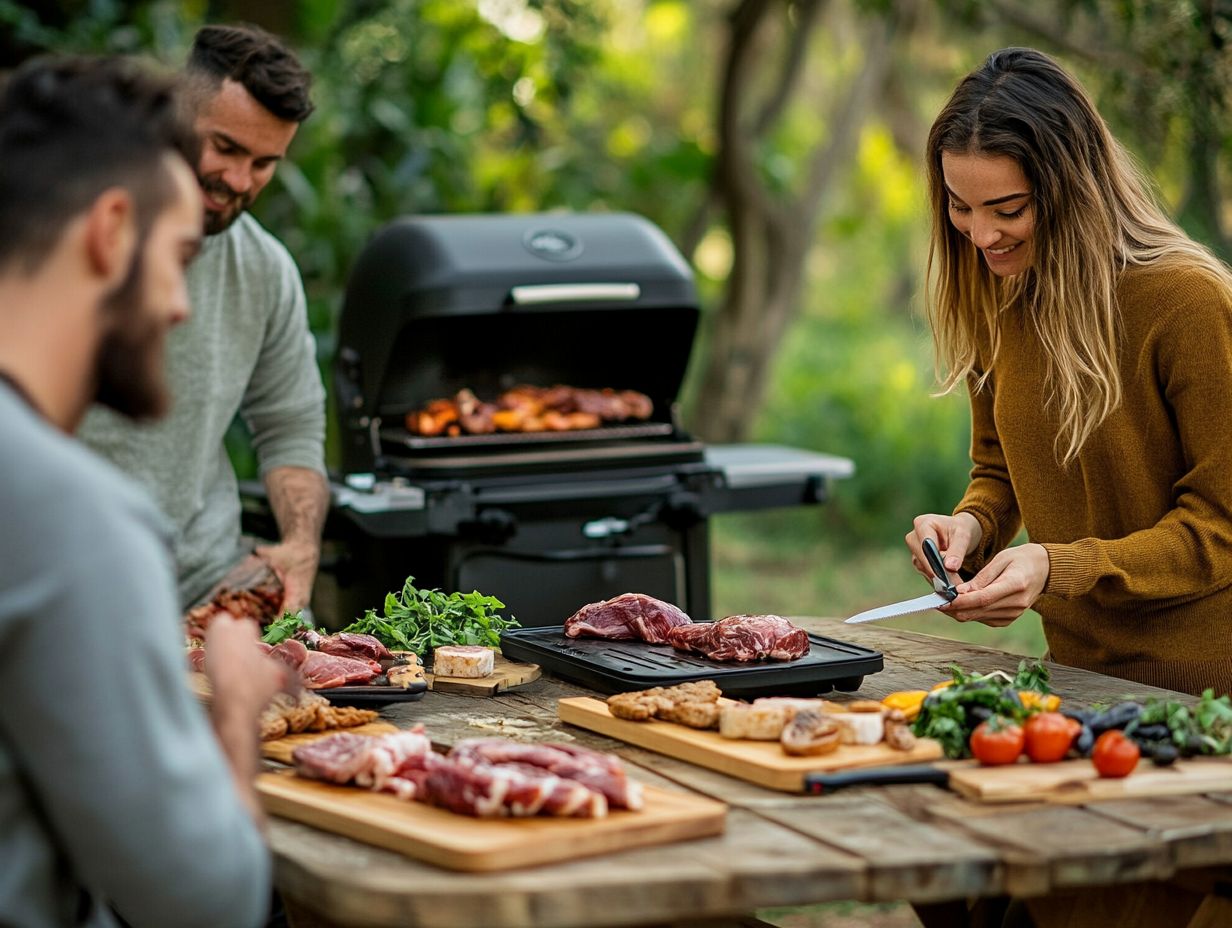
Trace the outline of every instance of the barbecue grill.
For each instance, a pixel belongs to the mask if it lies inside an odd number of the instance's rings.
[[[342,473],[335,478],[313,611],[327,626],[352,621],[413,575],[417,585],[494,594],[527,626],[558,625],[582,604],[633,590],[675,603],[697,618],[710,618],[708,518],[717,513],[824,502],[831,480],[852,473],[849,460],[772,445],[706,446],[688,434],[678,420],[677,401],[698,326],[699,308],[690,268],[664,234],[648,220],[631,214],[536,214],[403,218],[381,229],[362,251],[350,275],[339,324],[333,391],[342,449]],[[466,389],[486,400],[520,384],[641,391],[654,403],[650,417],[574,431],[439,435],[415,435],[404,422],[408,412]]]

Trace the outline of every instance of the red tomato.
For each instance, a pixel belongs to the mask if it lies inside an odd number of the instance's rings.
[[[1125,737],[1123,732],[1114,729],[1105,732],[1098,737],[1092,750],[1092,760],[1100,777],[1111,778],[1125,777],[1134,771],[1139,761],[1140,751],[1136,743]]]
[[[1031,761],[1038,763],[1049,763],[1059,761],[1064,758],[1074,740],[1081,731],[1081,724],[1056,712],[1042,712],[1029,717],[1024,727],[1025,751]]]
[[[1022,728],[1004,719],[998,717],[982,723],[973,731],[970,740],[970,747],[973,755],[982,765],[991,766],[1004,765],[1014,763],[1022,753],[1024,742],[1024,734]]]

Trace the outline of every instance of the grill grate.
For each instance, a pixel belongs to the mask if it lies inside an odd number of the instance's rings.
[[[419,451],[435,451],[495,448],[516,448],[560,444],[581,445],[605,441],[624,441],[672,436],[676,431],[671,423],[658,422],[627,425],[615,425],[597,429],[566,431],[520,432],[501,432],[487,434],[431,437],[414,435],[403,427],[384,427],[378,432],[383,445],[392,445],[400,450]]]

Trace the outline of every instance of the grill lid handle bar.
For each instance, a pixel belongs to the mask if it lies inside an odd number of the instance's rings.
[[[641,289],[637,283],[563,283],[557,284],[523,285],[515,286],[510,289],[510,298],[515,305],[537,305],[551,303],[590,301],[635,301],[640,297]]]

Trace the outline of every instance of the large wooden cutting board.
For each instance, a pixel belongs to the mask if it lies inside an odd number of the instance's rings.
[[[1022,763],[999,767],[956,767],[950,770],[949,787],[972,800],[990,803],[1037,801],[1065,804],[1080,804],[1100,800],[1232,790],[1232,760],[1225,758],[1197,758],[1175,762],[1171,767],[1158,768],[1145,759],[1129,777],[1116,779],[1100,779],[1090,760],[1076,760],[1047,764]]]
[[[510,661],[498,652],[494,655],[494,669],[492,674],[482,678],[469,678],[438,676],[429,672],[425,674],[429,689],[436,692],[463,695],[492,696],[511,688],[529,683],[541,677],[540,665]]]
[[[448,869],[475,872],[515,869],[640,847],[720,834],[725,826],[726,805],[694,794],[645,787],[645,807],[637,812],[614,811],[602,819],[568,819],[541,817],[518,819],[476,819],[416,802],[406,802],[389,795],[302,779],[288,772],[261,774],[256,788],[267,813],[303,823]]]
[[[657,721],[637,722],[612,717],[605,702],[589,697],[575,697],[558,700],[558,715],[562,721],[738,778],[777,790],[803,792],[805,775],[809,773],[930,761],[942,757],[941,745],[932,739],[919,739],[911,751],[898,751],[886,745],[844,745],[832,754],[815,757],[793,757],[784,753],[779,743],[727,739],[712,731],[697,730],[673,723]]]

